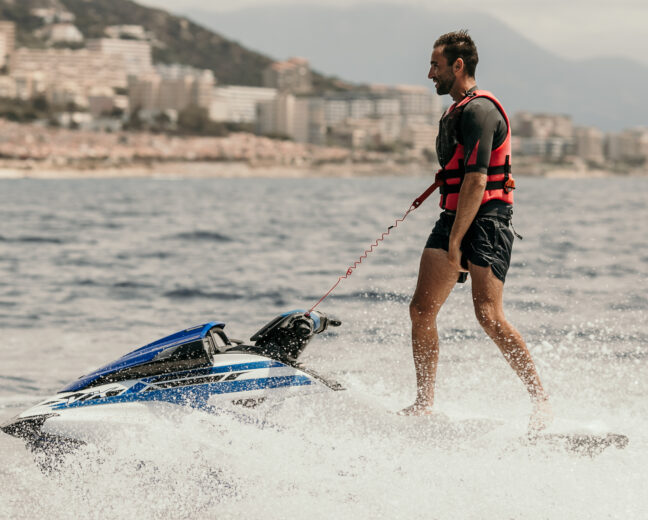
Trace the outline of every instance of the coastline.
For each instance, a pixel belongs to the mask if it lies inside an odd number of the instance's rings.
[[[331,163],[316,165],[294,165],[272,164],[256,165],[238,161],[163,161],[143,164],[84,168],[72,167],[54,167],[50,165],[32,165],[28,168],[8,167],[0,164],[0,179],[90,179],[113,178],[280,178],[364,177],[404,175],[405,176],[427,176],[436,169],[418,164],[362,163]]]
[[[432,177],[438,169],[436,161],[429,162],[422,153],[407,149],[394,152],[322,146],[273,139],[248,133],[233,133],[223,137],[178,136],[143,132],[104,133],[48,127],[35,124],[20,124],[0,119],[0,179],[161,178],[288,178],[406,176]],[[596,178],[616,176],[647,176],[648,170],[614,165],[591,166],[574,156],[561,163],[546,162],[535,156],[516,156],[513,172],[518,177],[529,176],[559,178]]]
[[[424,177],[433,175],[437,169],[437,165],[414,162],[401,164],[394,161],[374,162],[353,162],[293,165],[295,164],[253,164],[243,161],[154,161],[119,165],[101,165],[81,166],[42,164],[29,160],[7,163],[0,160],[0,179],[94,179],[117,178],[159,178],[164,179],[203,178],[339,178],[393,176]],[[517,169],[515,176],[520,177],[539,177],[568,179],[648,176],[648,172],[640,171],[617,173],[600,169],[586,169],[563,167],[546,167],[540,171],[523,168]]]

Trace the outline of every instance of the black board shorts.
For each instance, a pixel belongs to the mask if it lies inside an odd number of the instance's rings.
[[[486,267],[490,266],[495,276],[504,283],[509,268],[514,238],[514,234],[511,228],[511,211],[509,215],[504,214],[496,215],[477,215],[466,233],[461,243],[462,259],[462,264],[465,268],[468,260],[476,266]],[[427,240],[425,248],[440,249],[448,251],[450,233],[455,217],[455,212],[443,211],[440,216]]]

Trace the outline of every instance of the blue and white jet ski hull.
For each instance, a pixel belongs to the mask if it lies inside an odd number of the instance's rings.
[[[30,446],[38,448],[59,441],[73,444],[97,441],[123,428],[135,428],[146,423],[162,409],[180,408],[188,410],[197,409],[215,414],[234,405],[249,407],[267,400],[273,401],[320,392],[339,390],[339,385],[327,381],[297,364],[296,359],[312,336],[326,328],[326,322],[316,321],[301,311],[293,311],[277,317],[254,336],[255,344],[232,343],[223,333],[224,323],[212,322],[174,334],[127,354],[118,360],[72,383],[55,395],[25,411],[1,427],[6,433],[25,439]],[[322,315],[318,315],[317,320],[328,320]],[[301,327],[296,336],[292,333]]]

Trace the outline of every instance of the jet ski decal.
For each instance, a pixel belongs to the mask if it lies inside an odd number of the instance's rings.
[[[62,405],[66,406],[76,402],[81,402],[114,397],[120,395],[126,391],[126,387],[119,385],[113,385],[104,388],[72,393],[72,394],[57,396],[56,398],[48,400],[39,404],[38,406],[49,406],[53,408]]]
[[[119,395],[84,399],[78,398],[71,401],[64,401],[52,406],[51,410],[60,410],[70,408],[76,408],[91,405],[111,404],[144,401],[161,401],[200,408],[208,407],[207,402],[211,395],[218,394],[238,393],[248,391],[288,387],[312,385],[314,381],[305,375],[292,375],[228,381],[214,382],[188,386],[148,390],[152,387],[147,387],[143,390],[135,393],[128,393],[124,392]]]

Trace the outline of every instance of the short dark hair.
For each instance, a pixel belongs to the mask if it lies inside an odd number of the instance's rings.
[[[469,35],[467,30],[460,30],[444,34],[439,37],[434,44],[434,49],[443,45],[443,54],[450,66],[460,57],[464,63],[466,72],[470,77],[474,77],[477,64],[478,64],[478,55],[476,45]]]

